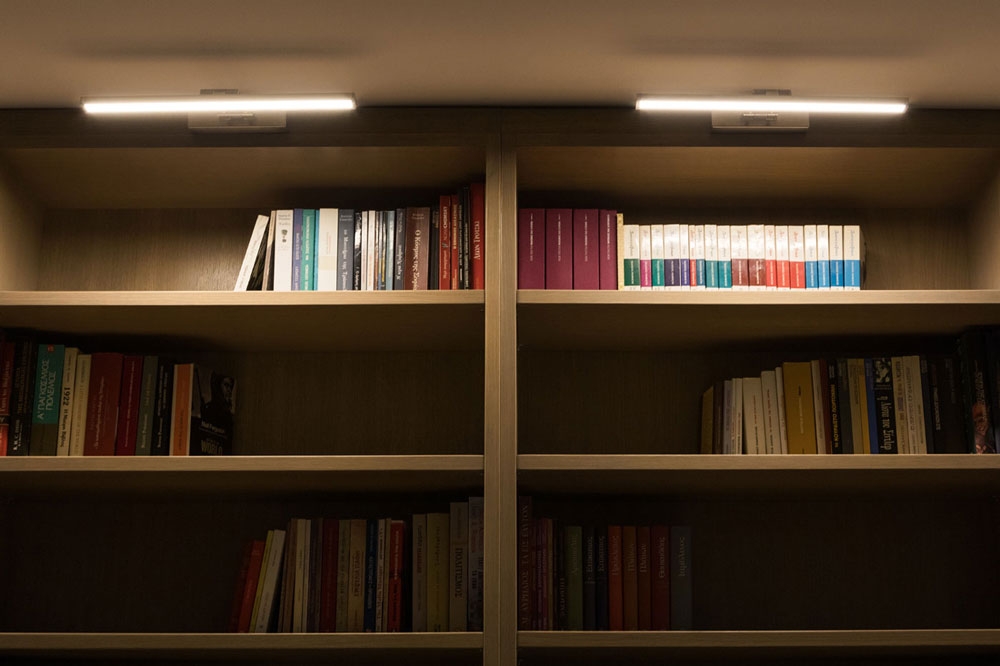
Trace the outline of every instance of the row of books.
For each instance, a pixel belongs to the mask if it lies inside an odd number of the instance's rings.
[[[724,454],[875,454],[996,453],[1000,432],[994,416],[1000,412],[1000,330],[977,329],[965,332],[958,340],[956,353],[827,359],[784,363],[757,376],[727,379],[707,388],[702,399],[701,452]]]
[[[319,632],[482,631],[483,621],[483,497],[471,497],[466,501],[450,503],[449,513],[414,514],[410,519],[292,519],[285,529],[270,530],[265,539],[247,543],[235,591],[229,628],[233,632]]]
[[[532,497],[518,497],[518,629],[523,630],[608,630],[613,631],[688,630],[692,628],[692,539],[690,526],[564,525],[550,518],[534,517]]]
[[[441,196],[437,207],[413,207],[390,210],[368,210],[336,208],[273,210],[269,216],[258,215],[235,286],[235,291],[254,290],[287,291],[473,289],[484,289],[485,193],[483,183],[473,183],[456,194]]]
[[[814,225],[625,224],[624,215],[613,210],[524,208],[519,211],[518,232],[518,288],[524,289],[684,290],[693,289],[776,290],[793,289],[856,290],[861,288],[864,245],[859,225]]]
[[[7,335],[0,330],[0,455],[216,455],[232,453],[236,380],[193,363],[176,363],[168,358],[107,352],[82,353],[79,348],[60,344],[39,343],[33,334]]]

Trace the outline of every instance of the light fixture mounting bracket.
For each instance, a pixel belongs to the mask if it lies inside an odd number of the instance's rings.
[[[712,130],[725,131],[802,131],[808,130],[810,122],[809,113],[805,112],[773,111],[712,111]],[[791,89],[754,89],[751,94],[755,97],[791,97]]]

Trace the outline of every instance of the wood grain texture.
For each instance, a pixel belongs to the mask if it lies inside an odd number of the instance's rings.
[[[974,242],[969,242],[969,264],[973,288],[990,289],[1000,286],[1000,263],[996,259],[997,252],[1000,247],[1000,173],[996,173],[983,191],[970,216],[969,238]]]
[[[41,211],[28,194],[22,183],[12,175],[7,167],[0,160],[0,289],[37,289],[39,273],[39,261],[41,242]]]

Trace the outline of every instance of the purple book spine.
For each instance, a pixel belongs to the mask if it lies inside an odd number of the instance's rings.
[[[545,270],[545,289],[573,289],[573,252],[572,209],[547,209],[545,217],[546,239]]]
[[[544,209],[534,208],[527,208],[519,210],[518,238],[518,289],[545,289],[545,240]]]
[[[597,209],[575,209],[573,213],[573,289],[596,290],[600,288],[599,260],[599,218]]]
[[[601,290],[617,290],[618,286],[617,277],[617,210],[600,210],[599,215],[599,281]]]

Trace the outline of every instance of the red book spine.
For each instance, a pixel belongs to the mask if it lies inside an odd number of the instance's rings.
[[[545,289],[562,289],[569,290],[573,288],[572,233],[572,209],[547,209],[545,225],[546,233],[545,278]]]
[[[600,290],[617,290],[617,210],[600,210],[599,215],[599,270]]]
[[[328,633],[336,631],[336,612],[339,535],[339,523],[337,519],[323,518],[322,523],[323,534],[320,615],[320,622],[319,631]]]
[[[790,275],[790,285],[791,289],[805,289],[805,265],[804,261],[789,261]]]
[[[622,555],[622,526],[608,526],[608,610],[609,630],[614,631],[620,631],[624,628],[623,605],[623,578]]]
[[[238,629],[239,633],[248,633],[250,629],[250,623],[255,600],[256,590],[264,555],[265,541],[255,539],[252,543],[250,558],[243,593]]]
[[[599,247],[599,218],[597,209],[575,209],[573,213],[573,289],[590,290],[596,290],[600,288]]]
[[[533,541],[532,508],[531,497],[521,496],[518,499],[518,533],[519,537],[518,584],[518,630],[531,630],[533,617],[533,557]]]
[[[471,251],[472,289],[481,290],[485,289],[485,273],[484,268],[485,254],[485,183],[471,183],[470,188],[471,214]]]
[[[754,287],[766,287],[766,263],[764,259],[760,258],[751,258],[748,260],[749,286]]]
[[[519,209],[518,226],[518,289],[545,289],[545,210],[538,208]]]
[[[451,289],[451,241],[452,237],[451,228],[452,224],[451,207],[451,195],[441,195],[439,199],[439,234],[440,238],[439,257],[439,290],[446,290]]]
[[[622,589],[623,611],[623,627],[625,631],[638,631],[637,558],[636,526],[622,526]]]
[[[4,341],[0,333],[0,456],[6,456],[8,447],[10,414],[10,403],[12,392],[14,359],[15,355],[15,344],[10,341]]]
[[[790,275],[789,260],[779,260],[775,262],[776,264],[776,284],[779,289],[786,289],[790,288]],[[803,268],[803,281],[804,279],[804,266]]]
[[[117,433],[115,447],[115,455],[136,455],[136,438],[138,430],[138,415],[141,386],[142,364],[142,357],[135,355],[124,356],[119,407]]]
[[[638,630],[649,631],[651,627],[651,566],[650,527],[638,527],[636,531],[637,565],[637,594]]]
[[[455,194],[450,197],[451,205],[451,271],[450,275],[451,289],[456,290],[460,288],[460,265],[461,243],[461,223],[459,199],[459,195]]]
[[[405,522],[395,520],[390,523],[390,560],[388,564],[389,575],[388,586],[388,610],[386,631],[391,632],[402,632],[402,610],[404,563]]]
[[[731,259],[732,271],[732,283],[734,287],[739,286],[748,287],[750,284],[748,260],[744,258],[739,260],[735,257]]]
[[[777,287],[778,284],[777,279],[777,261],[773,260],[765,260],[765,286],[770,287]]]
[[[238,632],[240,625],[240,618],[243,604],[244,592],[252,554],[253,542],[248,542],[245,546],[240,569],[237,580],[228,628],[229,633]]]
[[[669,533],[666,526],[659,525],[651,528],[650,534],[652,558],[651,629],[655,631],[669,630],[669,607],[670,603],[669,590],[669,559],[670,555],[669,542]]]
[[[99,455],[110,456],[115,454],[115,445],[123,361],[122,353],[93,353],[92,357],[90,382],[88,392],[87,418],[84,445],[86,455]]]

